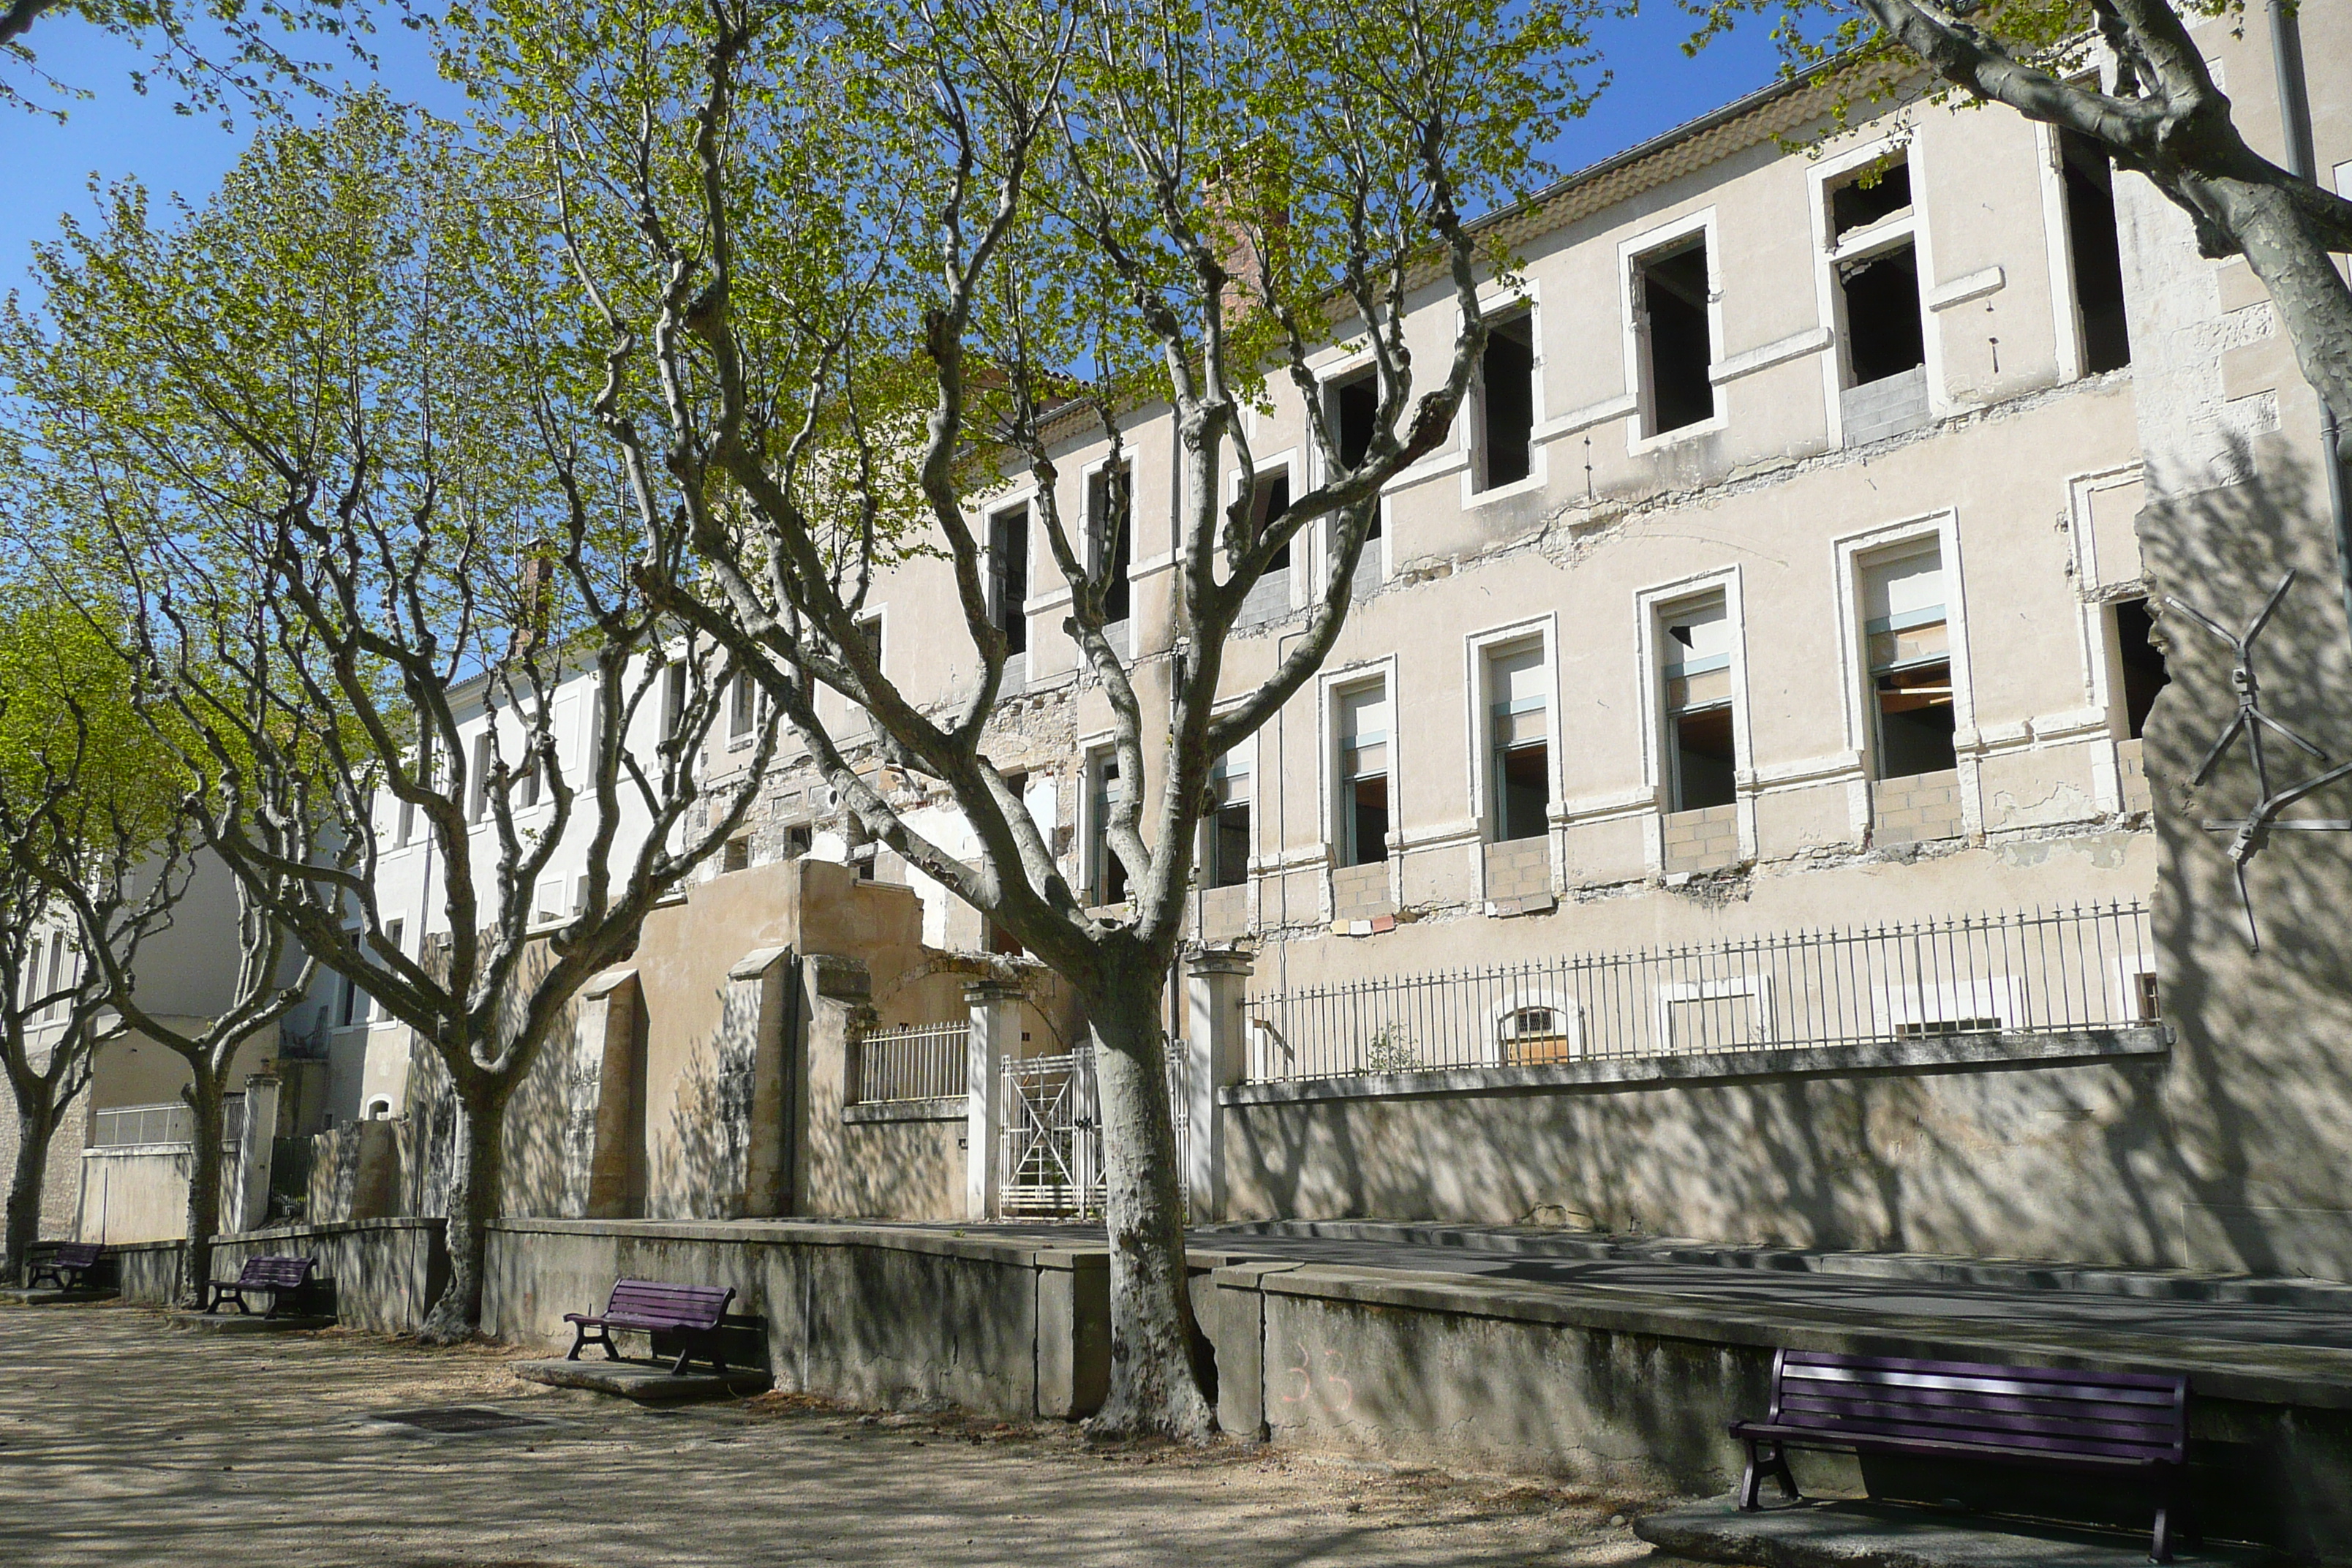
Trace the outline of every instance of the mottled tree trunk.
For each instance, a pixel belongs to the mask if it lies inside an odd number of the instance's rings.
[[[57,1113],[47,1081],[36,1080],[35,1086],[16,1085],[17,1147],[7,1195],[4,1237],[0,1237],[0,1280],[21,1285],[27,1267],[30,1249],[38,1237],[49,1146],[56,1129]]]
[[[450,1271],[447,1284],[428,1312],[420,1334],[427,1343],[455,1343],[474,1336],[480,1326],[489,1229],[500,1212],[503,1181],[503,1127],[509,1084],[493,1081],[457,1086],[456,1096],[459,1157],[450,1188],[446,1237]]]
[[[1103,1436],[1160,1436],[1183,1441],[1203,1441],[1215,1432],[1214,1414],[1203,1386],[1204,1356],[1190,1304],[1182,1209],[1166,1063],[1167,1038],[1160,1020],[1160,975],[1139,973],[1123,978],[1108,994],[1087,998],[1100,1047],[1096,1064],[1105,1147],[1111,1328],[1109,1379],[1106,1402],[1089,1429]]]
[[[186,1241],[181,1292],[184,1304],[202,1309],[212,1277],[212,1247],[219,1229],[224,1116],[223,1076],[206,1064],[197,1063],[186,1097],[192,1111],[192,1144],[187,1201]]]

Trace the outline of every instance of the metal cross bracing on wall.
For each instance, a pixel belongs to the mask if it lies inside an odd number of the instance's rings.
[[[1063,1055],[1003,1060],[999,1081],[999,1216],[1097,1217],[1104,1207],[1104,1160],[1095,1046],[1083,1046]],[[1187,1169],[1189,1139],[1188,1050],[1182,1042],[1170,1042],[1167,1066],[1180,1182]]]

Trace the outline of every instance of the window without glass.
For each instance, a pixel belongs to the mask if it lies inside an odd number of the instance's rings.
[[[1836,261],[1836,270],[1843,305],[1847,385],[1859,387],[1925,365],[1925,337],[1915,244],[1907,232],[1889,243]],[[1828,192],[1833,249],[1853,236],[1868,245],[1861,231],[1910,213],[1914,203],[1906,162],[1863,168]]]
[[[1675,813],[1731,805],[1736,796],[1736,743],[1731,668],[1732,628],[1725,595],[1719,593],[1668,609],[1662,616],[1665,635],[1661,640],[1668,744],[1670,809]]]
[[[1384,683],[1342,694],[1339,700],[1339,796],[1335,812],[1340,864],[1349,866],[1373,863],[1386,859],[1391,811],[1388,702]]]
[[[722,847],[720,871],[724,874],[748,869],[751,864],[751,842],[748,835],[728,840]]]
[[[1252,768],[1247,752],[1236,750],[1220,758],[1212,770],[1211,786],[1213,806],[1203,826],[1204,857],[1201,871],[1203,885],[1212,889],[1240,886],[1247,882],[1251,847]]]
[[[1341,468],[1351,470],[1365,459],[1375,431],[1378,416],[1378,390],[1375,369],[1369,366],[1326,386],[1326,416],[1336,436]],[[1366,538],[1373,541],[1381,537],[1382,517],[1376,506]]]
[[[1508,485],[1528,478],[1531,470],[1531,442],[1534,421],[1534,342],[1532,315],[1522,311],[1492,324],[1481,362],[1476,485],[1479,490]]]
[[[1956,766],[1954,690],[1947,617],[1945,584],[1938,547],[1867,563],[1864,573],[1864,626],[1875,729],[1876,777],[1889,779],[1948,770]]]
[[[1493,807],[1491,831],[1497,841],[1538,837],[1546,831],[1549,793],[1548,671],[1538,642],[1489,654],[1486,686],[1490,712]]]
[[[1127,868],[1110,847],[1108,833],[1111,815],[1124,798],[1117,754],[1106,749],[1094,753],[1089,761],[1090,828],[1088,882],[1096,906],[1118,904],[1127,900]]]
[[[1290,504],[1290,481],[1287,469],[1257,474],[1252,494],[1252,527],[1260,534],[1286,512]],[[1270,560],[1266,570],[1267,575],[1287,571],[1291,563],[1291,543],[1286,540]]]
[[[2170,681],[2165,657],[2151,637],[2153,624],[2146,597],[2117,601],[2110,607],[2116,629],[2121,668],[2121,680],[2129,739],[2141,739],[2156,696]]]
[[[1644,435],[1658,435],[1712,418],[1715,413],[1714,389],[1708,374],[1714,355],[1708,306],[1710,289],[1705,237],[1695,237],[1635,261],[1634,292],[1641,366]]]
[[[1026,596],[1029,576],[1028,547],[1029,514],[1025,505],[1000,512],[990,518],[989,558],[991,574],[992,612],[997,629],[1004,636],[1009,655],[1025,652],[1027,628]]]
[[[2126,315],[2111,161],[2103,149],[2087,137],[2069,130],[2058,132],[2075,302],[2080,325],[2084,371],[2095,374],[2129,364],[2131,354]]]
[[[1108,573],[1104,592],[1104,612],[1107,624],[1126,621],[1129,616],[1130,522],[1131,479],[1129,470],[1122,466],[1100,469],[1089,479],[1087,514],[1095,564]]]

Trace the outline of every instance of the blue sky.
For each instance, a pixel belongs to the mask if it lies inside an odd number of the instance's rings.
[[[73,105],[64,124],[17,111],[0,122],[0,290],[25,286],[32,244],[56,236],[59,214],[95,212],[87,182],[137,175],[160,197],[174,193],[200,202],[236,158],[251,129],[248,118],[227,132],[214,120],[176,114],[167,92],[135,93],[128,75],[143,62],[139,49],[74,20],[52,16],[29,35],[45,70],[94,96]],[[1647,15],[1601,23],[1597,37],[1615,77],[1590,117],[1570,126],[1553,150],[1559,164],[1567,171],[1592,163],[1769,82],[1777,63],[1762,25],[1753,25],[1688,60],[1679,51],[1689,20],[1671,0],[1652,0]],[[385,83],[396,95],[453,115],[463,111],[462,93],[435,77],[421,36],[390,26],[374,39]]]

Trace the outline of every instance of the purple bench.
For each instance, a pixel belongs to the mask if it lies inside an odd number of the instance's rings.
[[[1965,1460],[1990,1460],[2144,1479],[2155,1507],[2150,1561],[2170,1563],[2175,1534],[2194,1541],[2180,1485],[2187,1439],[2187,1376],[2094,1372],[1872,1357],[1783,1350],[1776,1352],[1769,1411],[1764,1420],[1732,1422],[1730,1435],[1746,1442],[1748,1458],[1737,1501],[1741,1510],[1756,1511],[1762,1478],[1772,1476],[1790,1501],[1801,1500],[1785,1453],[1790,1447]]]
[[[25,1289],[39,1289],[43,1279],[51,1279],[59,1289],[77,1289],[84,1281],[84,1277],[96,1269],[102,1260],[105,1249],[100,1244],[68,1242],[61,1245],[54,1254],[29,1267]]]
[[[264,1317],[276,1318],[286,1300],[302,1292],[310,1283],[316,1259],[310,1257],[257,1256],[246,1258],[236,1280],[210,1282],[205,1313],[211,1314],[232,1300],[241,1315],[252,1310],[246,1298],[250,1291],[268,1291],[271,1300]]]
[[[646,1280],[623,1279],[616,1282],[602,1315],[567,1313],[564,1320],[575,1327],[575,1342],[565,1359],[577,1360],[583,1347],[601,1343],[609,1360],[620,1360],[610,1333],[614,1328],[677,1333],[683,1344],[671,1373],[682,1376],[698,1349],[719,1374],[728,1372],[718,1332],[734,1292],[733,1288],[668,1284]]]

